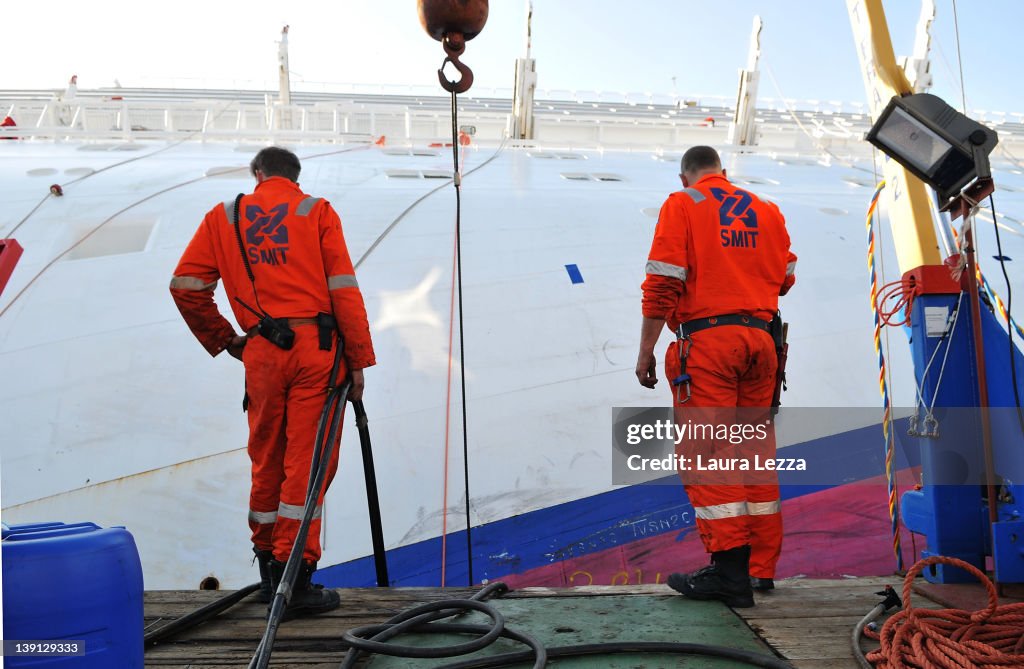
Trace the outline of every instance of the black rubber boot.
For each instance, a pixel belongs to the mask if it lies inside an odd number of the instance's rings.
[[[763,578],[751,576],[750,579],[752,589],[763,592],[775,589],[775,585],[772,578]]]
[[[311,577],[316,568],[316,563],[304,562],[300,566],[290,599],[282,617],[282,621],[290,620],[295,618],[323,613],[333,610],[340,605],[340,597],[336,591],[325,588],[321,585],[311,583]],[[285,567],[285,563],[272,559],[269,563],[272,589],[275,593],[283,575]]]
[[[260,589],[256,594],[257,601],[264,603],[269,603],[272,599],[273,591],[270,572],[269,563],[273,558],[273,553],[269,550],[261,550],[254,547],[255,560],[259,566],[260,580]]]
[[[749,544],[736,548],[712,553],[712,564],[691,574],[671,573],[666,582],[673,589],[692,599],[721,601],[728,606],[736,608],[745,608],[754,606],[753,594],[750,579],[748,574],[750,549]]]

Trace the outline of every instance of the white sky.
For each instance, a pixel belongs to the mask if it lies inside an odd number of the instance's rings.
[[[62,88],[73,72],[82,88],[111,86],[116,78],[123,86],[207,86],[276,88],[276,41],[284,24],[290,24],[290,58],[293,86],[312,88],[321,82],[436,87],[436,68],[444,58],[441,48],[419,26],[414,0],[356,0],[235,3],[191,0],[168,2],[70,2],[58,0],[42,11],[6,13],[4,41],[5,65],[0,74],[0,88]],[[737,70],[745,64],[753,15],[760,14],[766,23],[762,39],[762,69],[771,68],[785,97],[862,102],[864,94],[844,0],[832,0],[534,0],[533,44],[541,89],[674,93],[688,97],[735,94]],[[1018,27],[1024,23],[1024,3],[1020,0],[958,0],[958,8],[968,108],[1024,112],[1019,83]],[[524,50],[526,0],[491,0],[489,22],[479,37],[468,44],[463,60],[476,72],[475,94],[486,95],[489,89],[512,87],[513,60]],[[959,108],[960,93],[952,0],[937,0],[938,16],[933,31],[934,92]],[[909,52],[920,5],[914,0],[887,0],[886,7],[898,55]],[[762,74],[761,98],[779,96],[771,78]]]

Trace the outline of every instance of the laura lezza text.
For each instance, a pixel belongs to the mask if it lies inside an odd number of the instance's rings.
[[[805,458],[762,458],[756,454],[752,458],[742,457],[725,458],[705,457],[699,454],[693,457],[671,454],[661,458],[646,458],[635,453],[627,458],[627,467],[632,471],[807,471],[807,464]]]

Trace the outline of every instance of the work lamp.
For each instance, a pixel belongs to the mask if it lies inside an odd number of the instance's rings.
[[[866,136],[867,140],[933,188],[944,203],[959,194],[964,187],[977,177],[988,180],[991,176],[988,156],[999,141],[995,131],[965,116],[934,95],[921,93],[892,98]]]

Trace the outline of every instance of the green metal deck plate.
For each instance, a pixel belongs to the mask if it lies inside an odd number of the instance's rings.
[[[772,655],[771,651],[741,619],[725,606],[717,603],[688,600],[680,596],[604,595],[594,596],[582,595],[500,598],[488,601],[506,617],[506,627],[536,637],[549,647],[620,641],[661,641],[714,645]],[[752,665],[720,658],[691,655],[620,654],[579,658],[549,660],[549,666],[563,668],[657,668],[718,669],[746,668]],[[500,639],[476,655],[437,660],[409,659],[375,656],[367,666],[375,669],[435,667],[471,657],[524,650],[526,646],[504,639]],[[447,635],[405,635],[397,638],[399,644],[422,646],[439,646],[467,642],[467,636]],[[487,623],[488,618],[475,612],[459,618],[458,622]]]

